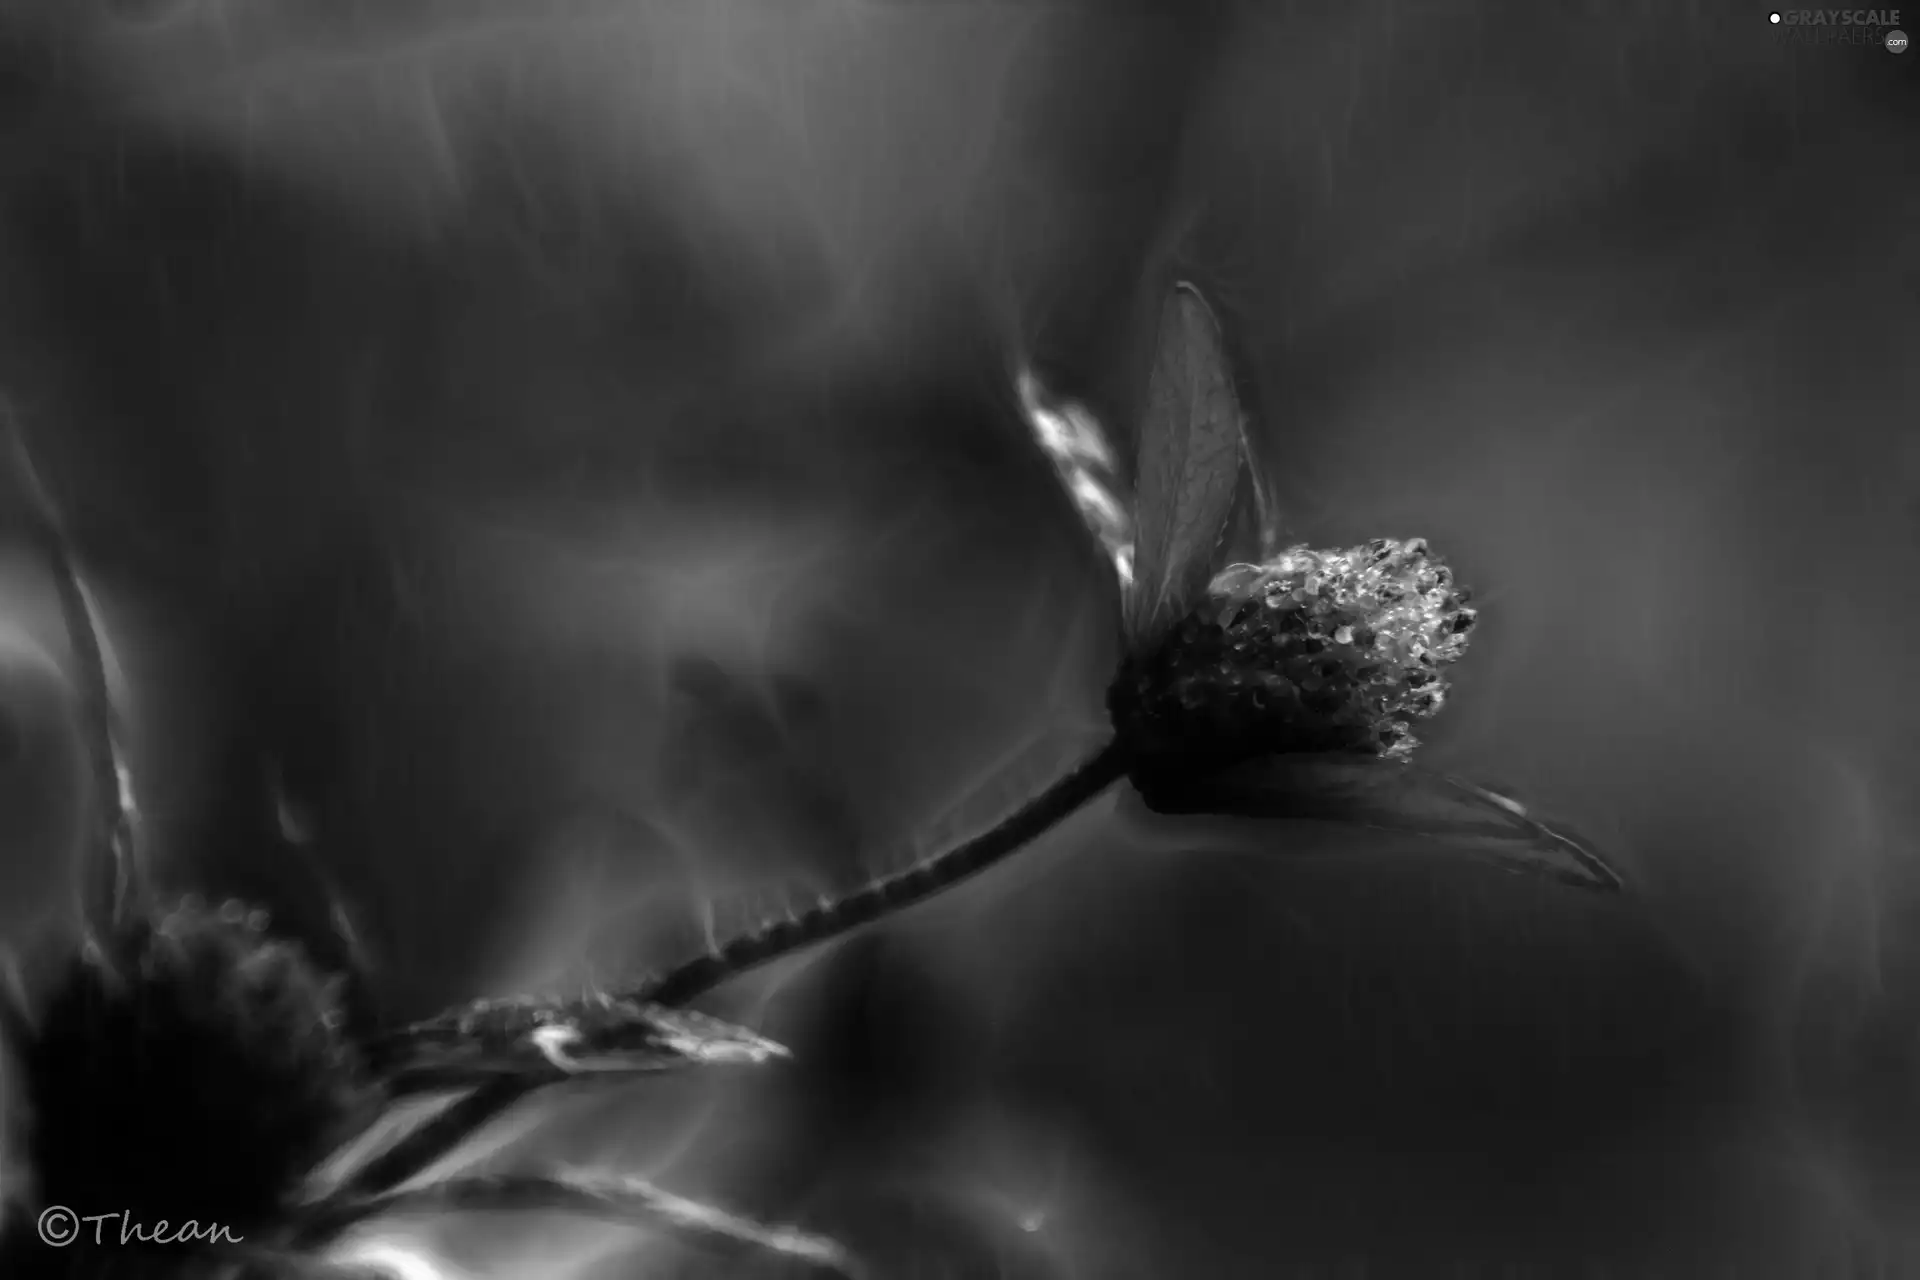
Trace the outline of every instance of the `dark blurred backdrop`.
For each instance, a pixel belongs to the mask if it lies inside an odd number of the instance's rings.
[[[959,831],[1039,785],[1098,732],[1114,592],[1016,416],[1010,371],[1024,363],[1128,434],[1152,290],[1174,270],[1201,282],[1225,319],[1290,535],[1318,543],[1425,534],[1479,591],[1486,621],[1429,751],[1444,766],[1504,784],[1598,838],[1636,881],[1625,901],[1521,882],[1404,840],[1227,822],[1139,822],[1103,802],[1012,866],[867,938],[743,984],[710,1003],[791,1043],[792,1070],[726,1087],[694,1083],[522,1120],[530,1150],[649,1171],[676,1188],[841,1232],[896,1276],[1890,1276],[1920,1273],[1920,1057],[1913,662],[1920,643],[1920,55],[1797,34],[1742,6],[1598,4],[1054,5],[15,1],[0,58],[0,376],[70,517],[114,630],[151,841],[170,882],[256,897],[326,950],[325,879],[354,905],[377,965],[380,1012],[666,963],[754,918],[899,864],[950,805]],[[650,1247],[600,1228],[411,1224],[477,1277],[660,1274]]]

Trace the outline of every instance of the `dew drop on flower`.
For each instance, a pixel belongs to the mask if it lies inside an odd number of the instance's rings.
[[[1116,727],[1157,752],[1221,755],[1298,750],[1366,750],[1401,758],[1415,747],[1409,721],[1429,717],[1441,704],[1442,667],[1460,657],[1473,616],[1453,590],[1452,571],[1427,559],[1425,541],[1379,540],[1351,550],[1290,549],[1264,565],[1234,565],[1210,584],[1212,599],[1195,609],[1181,635],[1155,652],[1135,656],[1109,693]],[[1217,618],[1225,625],[1193,626],[1194,620]],[[1240,607],[1257,598],[1259,610]]]

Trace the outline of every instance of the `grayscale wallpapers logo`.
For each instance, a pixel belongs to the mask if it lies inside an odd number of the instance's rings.
[[[1799,10],[1777,11],[1769,16],[1770,23],[1794,26],[1820,26],[1849,27],[1868,26],[1885,28],[1900,26],[1902,12],[1897,9],[1864,9],[1860,10]]]
[[[1909,37],[1900,29],[1901,9],[1825,10],[1775,10],[1769,14],[1769,23],[1789,27],[1788,38],[1795,43],[1834,45],[1884,46],[1889,52],[1897,54],[1906,52]]]

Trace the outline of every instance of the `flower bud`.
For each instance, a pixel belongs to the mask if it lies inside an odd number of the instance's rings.
[[[1181,768],[1209,767],[1258,755],[1333,751],[1404,757],[1417,745],[1411,727],[1444,705],[1447,667],[1463,653],[1475,615],[1445,564],[1429,553],[1424,540],[1376,540],[1358,548],[1326,551],[1296,546],[1264,564],[1233,564],[1214,577],[1202,602],[1155,648],[1126,660],[1108,695],[1110,713],[1120,738],[1146,767],[1178,760]]]
[[[96,953],[75,956],[23,1053],[29,1111],[29,1144],[41,1201],[123,1210],[137,1220],[216,1220],[240,1230],[275,1213],[312,1165],[334,1147],[368,1100],[356,1054],[341,1029],[338,983],[317,971],[298,947],[265,934],[262,915],[235,904],[223,909],[186,904],[118,927]]]

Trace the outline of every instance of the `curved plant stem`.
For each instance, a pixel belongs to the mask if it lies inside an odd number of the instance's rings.
[[[992,829],[926,861],[874,881],[854,893],[732,939],[714,951],[696,958],[643,985],[633,998],[667,1006],[680,1005],[745,972],[816,945],[937,894],[994,865],[1076,812],[1127,773],[1128,755],[1117,742],[1111,742]]]
[[[858,1270],[845,1251],[833,1241],[785,1227],[766,1225],[662,1190],[639,1178],[553,1169],[544,1173],[472,1175],[358,1199],[343,1198],[322,1203],[307,1212],[302,1243],[333,1240],[360,1222],[388,1214],[466,1212],[566,1213],[661,1229],[708,1246],[771,1256],[806,1265],[812,1271],[842,1276],[858,1275]]]
[[[928,898],[1000,862],[1077,811],[1127,772],[1128,754],[1111,742],[990,830],[913,867],[875,881],[851,895],[735,939],[618,999],[660,1006],[680,1005],[744,972],[828,940]],[[570,1077],[537,1070],[497,1077],[476,1087],[348,1178],[342,1192],[351,1197],[381,1196],[412,1180],[484,1127],[533,1094]]]
[[[551,1080],[504,1076],[471,1090],[343,1181],[339,1194],[350,1198],[383,1195],[407,1183]]]
[[[13,473],[26,501],[27,523],[52,576],[80,686],[84,740],[96,792],[95,807],[98,852],[112,872],[106,903],[88,901],[89,914],[105,905],[109,922],[120,919],[131,896],[144,888],[139,877],[133,818],[124,792],[121,763],[115,744],[112,702],[99,628],[60,514],[36,471],[19,418],[9,409],[0,409],[6,420]]]

